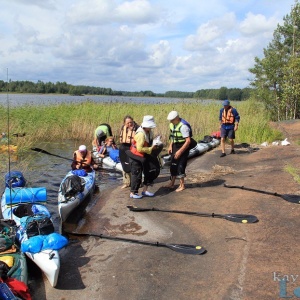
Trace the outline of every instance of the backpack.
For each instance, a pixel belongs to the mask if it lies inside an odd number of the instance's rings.
[[[41,215],[33,215],[35,216],[31,216],[26,219],[26,229],[27,237],[29,238],[38,235],[47,235],[54,232],[54,226],[52,221],[49,216]]]
[[[5,186],[9,188],[21,187],[25,187],[26,183],[26,181],[22,173],[23,172],[17,171],[11,171],[5,175]]]
[[[146,184],[148,185],[152,184],[155,179],[159,176],[160,172],[160,164],[157,156],[145,154],[145,158],[146,158],[143,164],[143,172],[148,181]]]
[[[114,162],[118,163],[120,162],[120,158],[119,149],[114,149],[109,151],[109,156]]]

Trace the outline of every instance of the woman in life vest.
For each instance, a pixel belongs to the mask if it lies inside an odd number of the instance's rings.
[[[127,114],[124,118],[122,127],[121,128],[119,138],[120,136],[119,142],[120,140],[119,153],[120,161],[122,165],[123,173],[123,184],[122,189],[129,187],[130,187],[131,179],[131,173],[129,159],[128,155],[126,153],[127,150],[130,150],[130,147],[133,142],[133,139],[137,130],[139,126],[135,123],[132,117],[128,115]]]
[[[92,157],[91,151],[88,151],[85,145],[81,145],[78,150],[75,151],[73,155],[73,161],[71,165],[72,170],[79,169],[83,169],[87,172],[91,172],[93,169],[97,169],[98,167],[96,163],[94,161]]]
[[[230,105],[230,101],[228,100],[224,100],[223,103],[224,108],[220,109],[219,116],[220,125],[221,139],[221,148],[222,152],[220,156],[221,157],[222,157],[226,156],[225,149],[225,143],[227,136],[229,140],[231,145],[231,154],[235,154],[234,147],[235,131],[238,130],[238,126],[239,124],[240,118],[239,114],[236,109],[231,106]]]
[[[133,139],[133,141],[129,151],[125,151],[129,157],[130,164],[131,170],[131,189],[130,198],[139,199],[144,196],[153,197],[154,193],[147,191],[149,185],[153,184],[153,179],[149,178],[148,173],[144,173],[143,190],[140,196],[138,192],[142,182],[143,166],[147,159],[147,155],[150,155],[157,147],[156,145],[152,146],[153,138],[153,134],[151,129],[156,127],[153,116],[147,115],[143,117],[143,121],[141,125],[137,130]]]
[[[192,139],[191,138],[191,129],[187,122],[180,118],[177,111],[171,111],[167,118],[170,122],[169,129],[170,127],[170,140],[171,140],[168,151],[171,156],[171,164],[170,168],[171,178],[171,182],[165,187],[170,188],[174,188],[175,179],[179,178],[180,182],[179,186],[176,190],[176,192],[180,192],[185,189],[184,178],[186,177],[185,170],[186,169],[189,152]]]

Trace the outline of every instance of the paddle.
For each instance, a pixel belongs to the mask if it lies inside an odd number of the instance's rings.
[[[134,243],[153,246],[161,247],[165,247],[177,252],[179,252],[185,254],[201,255],[207,252],[206,249],[201,246],[190,245],[184,244],[168,244],[156,242],[152,242],[125,238],[110,236],[101,234],[89,233],[76,233],[72,232],[64,231],[65,233],[77,236],[91,236],[98,237],[102,239],[108,239],[118,241]]]
[[[285,200],[292,203],[296,203],[299,204],[300,202],[300,195],[278,194],[280,193],[273,192],[269,192],[261,190],[253,189],[254,188],[249,188],[242,186],[236,186],[225,184],[224,183],[224,187],[231,188],[237,188],[245,190],[250,191],[256,192],[264,194],[271,195],[275,196],[280,197]]]
[[[32,151],[34,151],[49,155],[57,157],[68,160],[73,162],[74,160],[69,158],[54,154],[42,149],[38,148],[31,148]],[[115,172],[117,170],[115,169],[111,169],[107,168],[99,167],[99,164],[96,165],[98,165],[98,169],[109,171]],[[84,164],[88,166],[90,165],[86,164]]]
[[[253,223],[258,222],[258,221],[257,217],[253,215],[235,214],[217,214],[213,213],[211,214],[196,212],[185,211],[175,210],[166,210],[155,208],[156,207],[150,208],[145,208],[137,207],[131,205],[127,206],[129,210],[137,212],[150,211],[158,211],[163,212],[178,213],[192,215],[203,217],[223,218],[229,221],[240,223]]]

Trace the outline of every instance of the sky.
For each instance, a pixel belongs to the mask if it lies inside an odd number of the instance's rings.
[[[0,0],[0,80],[58,82],[66,82],[73,85],[84,85],[109,88],[119,91],[151,91],[155,93],[163,93],[167,91],[174,91],[194,92],[201,89],[217,89],[221,87],[234,88],[246,88],[253,76],[248,69],[254,66],[254,57],[263,58],[263,51],[272,40],[274,31],[278,24],[283,24],[283,17],[290,13],[296,0],[108,0]]]

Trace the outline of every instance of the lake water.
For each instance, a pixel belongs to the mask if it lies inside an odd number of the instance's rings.
[[[162,104],[184,102],[200,103],[204,104],[215,100],[203,100],[191,99],[175,98],[153,97],[134,97],[112,96],[103,96],[95,95],[79,96],[44,94],[0,94],[0,105],[6,106],[9,104],[10,106],[29,105],[53,105],[63,103],[79,103],[87,101],[99,102],[104,103],[133,103]]]

